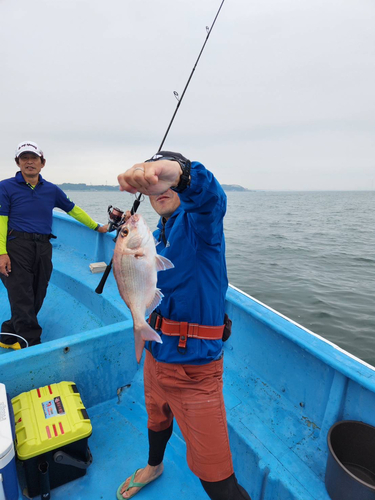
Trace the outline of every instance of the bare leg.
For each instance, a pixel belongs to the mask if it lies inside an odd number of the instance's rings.
[[[134,478],[134,482],[139,483],[150,483],[162,474],[164,467],[162,462],[160,465],[154,466],[147,465],[145,468],[139,470]],[[129,491],[126,491],[130,482],[131,478],[130,476],[125,482],[122,488],[120,493],[121,493],[124,499],[130,498],[134,496],[142,488],[138,487],[131,487]]]

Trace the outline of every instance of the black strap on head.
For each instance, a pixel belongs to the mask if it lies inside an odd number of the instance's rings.
[[[166,151],[160,151],[153,156],[153,157],[146,161],[156,161],[162,159],[175,159],[175,160],[183,163],[187,163],[188,159],[181,154],[176,152]]]

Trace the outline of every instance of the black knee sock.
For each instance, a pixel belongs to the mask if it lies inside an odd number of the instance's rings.
[[[211,500],[252,500],[248,494],[243,487],[238,484],[235,473],[228,478],[224,480],[216,482],[209,482],[200,480],[204,489],[208,495]]]
[[[168,442],[172,434],[173,428],[173,423],[170,427],[162,431],[156,432],[148,429],[149,447],[149,457],[148,464],[151,466],[156,466],[160,464],[163,460],[165,449]]]

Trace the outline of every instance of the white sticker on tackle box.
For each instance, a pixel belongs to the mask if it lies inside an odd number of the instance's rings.
[[[60,397],[55,397],[53,400],[47,401],[43,403],[42,404],[43,409],[45,416],[46,419],[56,416],[65,414],[64,408]]]

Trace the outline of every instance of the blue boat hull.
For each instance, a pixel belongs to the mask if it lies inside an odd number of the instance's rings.
[[[326,441],[329,428],[338,420],[359,420],[375,426],[375,372],[373,368],[231,286],[227,294],[227,311],[233,322],[233,334],[225,346],[225,373],[224,392],[234,465],[239,482],[248,490],[253,500],[328,500],[324,479],[328,451]],[[146,417],[143,392],[142,365],[136,363],[130,313],[119,296],[114,278],[111,274],[101,296],[94,292],[102,274],[91,274],[89,263],[111,260],[114,244],[111,236],[94,233],[63,214],[55,214],[53,232],[59,237],[54,243],[54,269],[47,297],[39,318],[43,328],[42,344],[25,350],[11,352],[1,349],[0,362],[0,381],[4,383],[11,398],[25,391],[61,381],[74,381],[77,385],[93,425],[93,432],[89,444],[94,460],[85,476],[53,490],[51,498],[83,500],[115,498],[118,485],[136,469],[145,465],[148,455]],[[139,495],[140,499],[153,499],[162,495],[164,499],[207,498],[198,480],[187,468],[185,457],[185,445],[177,426],[167,448],[164,474],[158,481],[147,486]],[[7,319],[9,311],[3,286],[0,292],[0,321]],[[25,486],[21,468],[19,476],[22,491]]]

